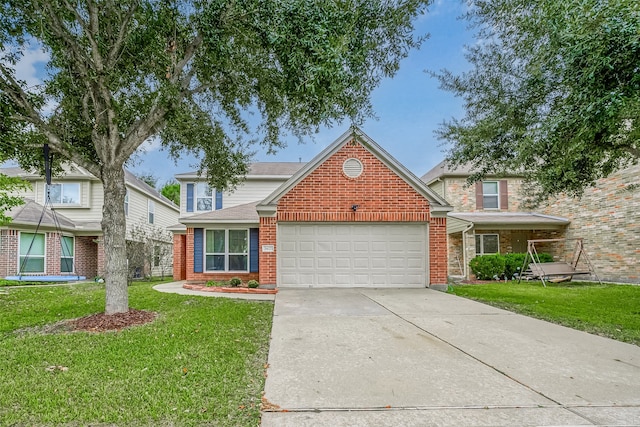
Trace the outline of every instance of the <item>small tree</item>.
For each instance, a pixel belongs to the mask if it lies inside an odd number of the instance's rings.
[[[159,268],[162,279],[167,274],[172,263],[172,252],[171,233],[159,227],[141,223],[137,223],[130,227],[129,236],[127,243],[127,248],[128,274],[129,279],[150,275],[153,275],[153,268]]]
[[[10,209],[24,203],[23,198],[15,195],[16,191],[29,188],[29,183],[17,177],[10,177],[0,173],[0,226],[6,225],[12,221],[10,217],[6,216],[5,212]]]
[[[179,206],[180,204],[180,184],[174,180],[173,180],[166,183],[162,188],[160,192],[163,196],[172,201]]]

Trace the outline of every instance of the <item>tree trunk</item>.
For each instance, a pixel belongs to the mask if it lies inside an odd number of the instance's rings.
[[[115,165],[116,166],[103,166],[101,179],[103,184],[104,196],[102,226],[105,257],[106,314],[123,313],[129,311],[128,300],[127,265],[126,246],[126,220],[124,210],[124,199],[126,191],[123,167]]]

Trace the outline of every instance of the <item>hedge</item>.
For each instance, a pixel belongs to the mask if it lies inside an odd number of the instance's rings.
[[[503,255],[498,254],[492,255],[484,255],[475,257],[469,263],[469,267],[478,280],[487,280],[503,278],[511,279],[515,277],[519,274],[527,254],[525,253],[512,253]],[[547,253],[538,254],[540,262],[553,262],[553,257]],[[528,263],[532,262],[529,256]]]

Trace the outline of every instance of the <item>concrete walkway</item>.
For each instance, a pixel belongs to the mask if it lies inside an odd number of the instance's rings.
[[[640,347],[588,334],[494,308],[486,305],[428,289],[401,290],[333,289],[280,289],[276,299],[264,403],[271,403],[273,410],[263,412],[262,426],[543,426],[640,425]]]

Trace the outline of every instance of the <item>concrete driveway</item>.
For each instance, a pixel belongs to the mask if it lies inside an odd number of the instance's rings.
[[[423,426],[640,425],[640,347],[572,330],[429,289],[392,290],[387,289],[280,289],[276,300],[264,399],[273,409],[263,412],[262,426]]]

